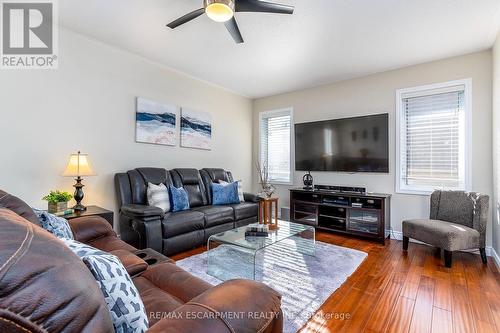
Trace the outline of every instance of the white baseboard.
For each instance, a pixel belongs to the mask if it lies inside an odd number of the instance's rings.
[[[500,270],[500,257],[498,253],[496,252],[494,248],[491,248],[491,257],[493,258],[498,270]]]
[[[495,264],[496,262],[497,267],[500,267],[500,259],[498,255],[495,251],[491,246],[487,246],[485,249],[486,251],[486,255],[491,257],[494,258]],[[398,231],[391,230],[390,234],[392,239],[401,240],[403,239],[403,235],[402,232]],[[463,250],[460,252],[467,252],[472,253],[479,254],[479,249],[475,250]],[[413,239],[410,238],[410,242],[427,245],[426,243]]]

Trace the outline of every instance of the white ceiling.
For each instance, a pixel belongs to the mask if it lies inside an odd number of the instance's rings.
[[[236,18],[246,43],[239,45],[235,44],[223,24],[213,22],[204,15],[174,30],[164,26],[171,21],[202,6],[202,0],[61,0],[59,4],[61,21],[63,25],[75,31],[140,55],[185,73],[249,97],[256,98],[333,82],[438,59],[474,52],[490,48],[500,26],[500,0],[272,0],[280,3],[296,5],[295,15],[285,15],[250,13],[237,13]]]

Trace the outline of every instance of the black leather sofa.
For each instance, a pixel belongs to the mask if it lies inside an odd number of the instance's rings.
[[[115,178],[116,191],[120,209],[119,214],[120,236],[126,242],[140,249],[151,248],[166,255],[170,255],[205,244],[211,235],[256,222],[258,213],[257,196],[245,192],[245,202],[224,206],[212,206],[212,199],[211,184],[220,180],[231,182],[233,178],[231,172],[222,169],[206,168],[201,170],[193,169],[178,169],[168,170],[161,168],[138,168],[124,173],[116,173]],[[148,182],[155,184],[163,183],[167,186],[184,187],[188,194],[190,209],[185,211],[164,213],[160,208],[148,206],[147,201],[147,186]]]

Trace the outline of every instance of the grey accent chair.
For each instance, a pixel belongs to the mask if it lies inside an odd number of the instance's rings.
[[[403,250],[407,252],[410,238],[418,240],[444,250],[445,267],[451,267],[452,261],[452,252],[455,251],[471,249],[479,249],[483,263],[487,263],[485,248],[485,239],[489,208],[489,196],[473,192],[453,191],[436,191],[432,193],[430,200],[430,219],[415,219],[403,221]]]

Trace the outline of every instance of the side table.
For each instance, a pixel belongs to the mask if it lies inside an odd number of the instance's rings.
[[[80,212],[75,211],[74,213],[62,216],[60,216],[68,220],[69,220],[80,217],[95,216],[99,216],[105,219],[106,220],[113,226],[113,219],[114,215],[113,211],[108,210],[98,206],[92,205],[86,207],[88,208],[84,211],[78,211]]]
[[[259,198],[259,223],[261,224],[268,225],[269,230],[274,230],[278,229],[278,198]],[[274,224],[273,221],[273,207],[274,209]]]

